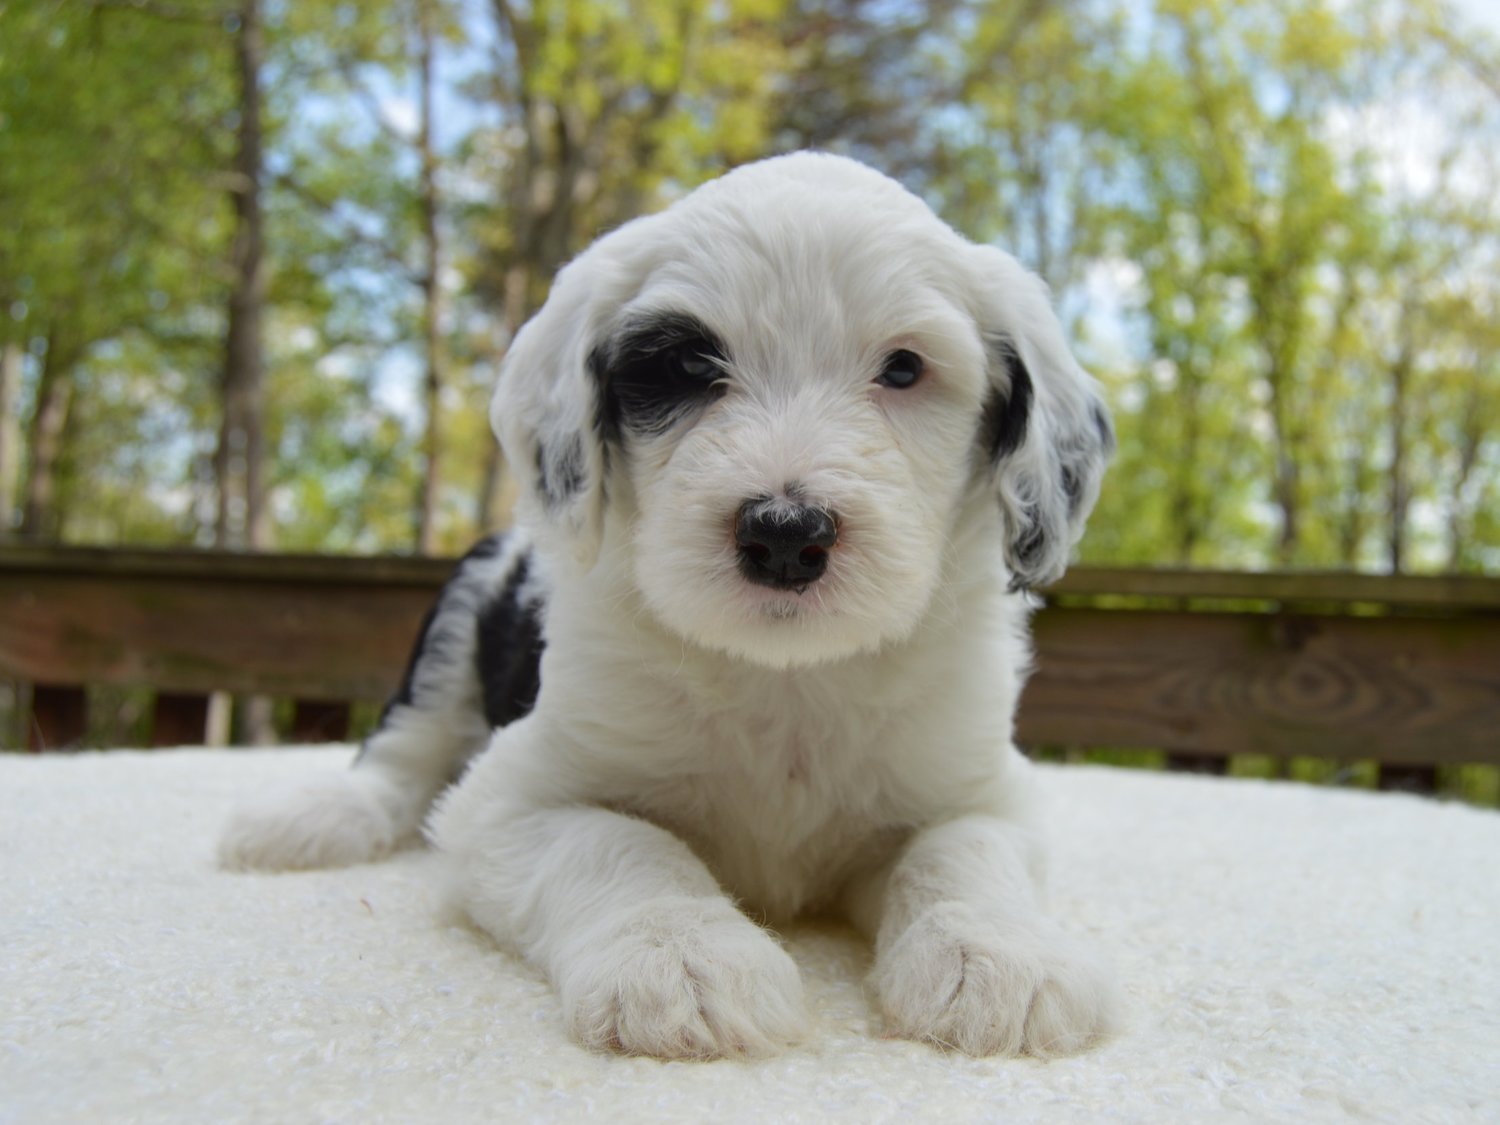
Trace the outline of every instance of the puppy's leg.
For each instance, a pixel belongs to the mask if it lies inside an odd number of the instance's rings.
[[[286,789],[252,797],[235,808],[219,844],[219,863],[228,868],[292,869],[339,866],[374,860],[415,839],[432,801],[487,742],[493,727],[509,721],[534,700],[540,643],[534,609],[525,598],[527,559],[523,543],[494,538],[483,541],[463,560],[422,627],[402,685],[350,770],[314,777]]]
[[[1117,1018],[1118,1000],[1112,975],[1091,950],[1046,916],[1038,903],[1039,843],[1024,829],[997,818],[971,815],[920,832],[887,868],[851,888],[850,916],[874,938],[876,961],[871,981],[891,1031],[904,1037],[930,1041],[975,1055],[1028,1053],[1041,1056],[1075,1053],[1109,1035]]]
[[[445,717],[407,707],[386,717],[350,769],[314,776],[293,785],[249,797],[234,807],[219,843],[218,859],[225,868],[280,870],[344,866],[379,859],[399,847],[416,841],[425,812],[461,763],[484,745],[488,727],[455,728]]]
[[[435,843],[455,858],[460,894],[471,918],[502,942],[516,947],[551,978],[574,1036],[588,1047],[667,1058],[766,1055],[798,1038],[804,1019],[802,986],[795,964],[770,934],[746,918],[721,891],[711,874],[683,842],[657,826],[603,809],[580,807],[502,814],[492,805],[479,809],[460,789],[435,813],[430,831]]]

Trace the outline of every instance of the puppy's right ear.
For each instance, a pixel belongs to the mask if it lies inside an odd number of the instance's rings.
[[[522,491],[521,502],[537,519],[538,531],[555,530],[570,541],[580,562],[587,567],[597,558],[602,532],[606,456],[602,436],[601,390],[590,368],[591,342],[603,317],[595,315],[601,304],[590,277],[588,252],[559,272],[545,305],[517,333],[503,360],[490,411],[491,424]]]
[[[1115,445],[1113,430],[1096,382],[1073,359],[1044,283],[1007,253],[990,246],[975,246],[970,251],[977,266],[975,289],[976,318],[991,351],[989,396],[980,430],[1005,522],[1005,552],[1015,590],[1045,584],[1060,578],[1098,495],[1101,478]]]

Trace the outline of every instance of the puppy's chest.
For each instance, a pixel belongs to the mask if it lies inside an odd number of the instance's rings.
[[[638,797],[638,812],[672,830],[692,846],[731,892],[753,908],[774,916],[790,916],[831,895],[856,867],[879,860],[874,851],[889,844],[899,828],[898,804],[885,763],[887,747],[865,719],[805,711],[789,700],[782,709],[712,717],[698,723],[693,767]]]

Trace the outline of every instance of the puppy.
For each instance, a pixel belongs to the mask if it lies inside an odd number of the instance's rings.
[[[765,925],[815,911],[842,914],[874,942],[872,987],[890,1032],[979,1055],[1075,1053],[1108,1033],[1117,1003],[1108,972],[1039,905],[1043,861],[1027,764],[1011,745],[1013,717],[1028,658],[1026,588],[1059,576],[1093,502],[1114,438],[1094,383],[1072,360],[1043,285],[1000,250],[967,242],[894,181],[848,159],[802,153],[744,167],[602,238],[561,272],[544,307],[518,334],[504,362],[491,417],[522,490],[517,530],[483,543],[464,560],[427,621],[401,689],[350,771],[236,813],[221,844],[225,866],[285,868],[365,862],[425,832],[450,861],[457,895],[472,920],[550,976],[573,1034],[587,1046],[662,1057],[765,1055],[797,1039],[808,1022],[797,967]]]

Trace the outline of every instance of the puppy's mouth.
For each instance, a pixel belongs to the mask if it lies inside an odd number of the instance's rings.
[[[752,620],[772,625],[814,622],[841,616],[837,584],[832,575],[826,575],[821,580],[801,588],[771,588],[753,581],[742,581],[739,586],[739,594]]]
[[[777,621],[793,620],[800,615],[801,609],[795,599],[779,598],[764,602],[760,608],[761,615],[767,619]]]

